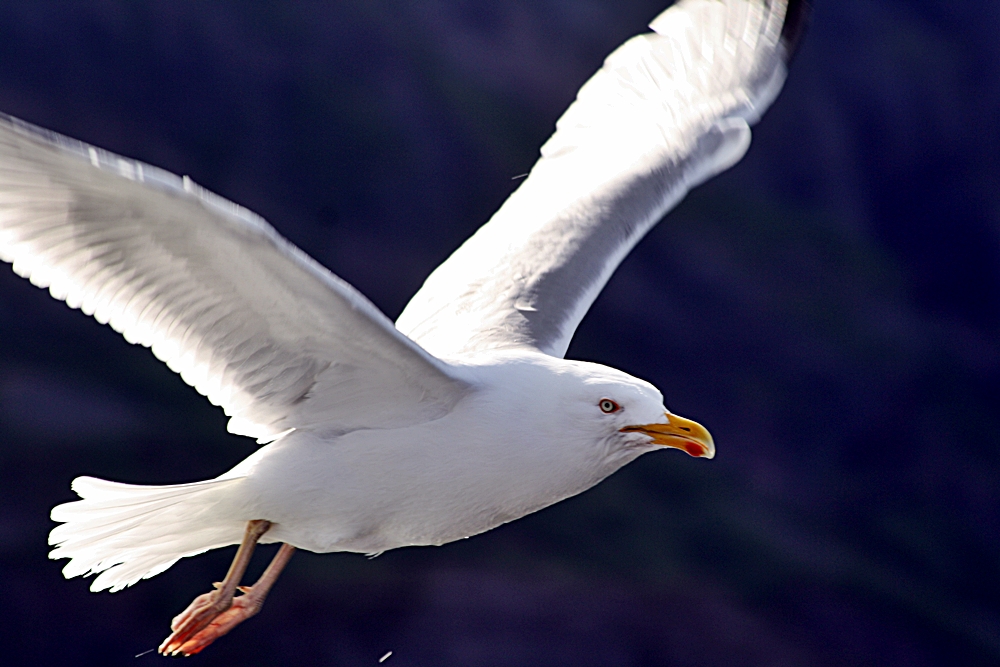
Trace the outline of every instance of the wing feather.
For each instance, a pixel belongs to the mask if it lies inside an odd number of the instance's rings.
[[[607,58],[603,67],[580,89],[576,101],[564,112],[529,176],[487,223],[430,276],[397,321],[397,327],[432,353],[445,357],[491,349],[529,347],[563,357],[579,322],[625,255],[691,188],[739,161],[750,144],[750,128],[778,94],[785,78],[788,50],[781,36],[788,6],[786,0],[682,0],[651,22],[653,32],[630,39]],[[805,8],[794,0],[796,14]]]
[[[258,216],[195,185],[192,181],[46,131],[10,117],[0,115],[0,259],[12,263],[14,271],[63,301],[121,332],[128,341],[152,348],[154,354],[231,417],[229,429],[266,441],[293,427],[341,432],[361,428],[390,427],[430,420],[445,414],[468,388],[443,364],[400,333],[367,299],[285,240]]]

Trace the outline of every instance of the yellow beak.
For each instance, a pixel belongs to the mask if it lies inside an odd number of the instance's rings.
[[[707,429],[695,422],[669,413],[665,413],[666,422],[624,427],[620,432],[638,432],[650,436],[654,444],[677,448],[695,457],[713,458],[715,454],[714,442]]]

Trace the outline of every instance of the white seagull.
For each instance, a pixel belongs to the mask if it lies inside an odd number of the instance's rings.
[[[68,558],[64,576],[98,574],[91,589],[116,591],[162,572],[182,558],[233,544],[241,545],[226,578],[175,618],[160,653],[191,655],[257,612],[293,549],[375,553],[410,545],[438,545],[474,535],[580,493],[646,452],[670,446],[709,459],[716,449],[704,427],[668,412],[656,387],[612,368],[562,358],[578,323],[625,255],[689,189],[738,162],[749,147],[752,125],[776,97],[786,77],[786,63],[805,8],[794,0],[682,0],[651,22],[652,32],[634,37],[611,54],[565,112],[528,177],[490,220],[433,272],[394,325],[369,300],[286,240],[260,217],[180,177],[5,116],[0,117],[0,257],[33,283],[147,348],[230,417],[228,430],[267,444],[216,480],[169,486],[136,486],[80,476],[71,485],[81,499],[52,509],[51,559]],[[283,544],[257,584],[238,585],[257,541]]]

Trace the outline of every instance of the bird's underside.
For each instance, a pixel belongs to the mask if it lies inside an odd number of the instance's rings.
[[[498,212],[429,277],[394,325],[360,293],[295,247],[258,216],[170,173],[0,115],[0,257],[31,282],[146,347],[230,417],[229,431],[272,443],[219,479],[191,484],[143,488],[84,477],[73,482],[80,500],[55,507],[51,558],[69,558],[65,576],[97,574],[91,589],[116,591],[164,571],[180,558],[238,542],[239,550],[227,577],[176,618],[160,653],[193,655],[257,611],[294,549],[378,551],[408,544],[437,544],[480,532],[583,490],[655,444],[676,447],[702,457],[715,454],[711,438],[699,425],[666,413],[655,388],[622,373],[562,360],[576,327],[617,266],[647,231],[693,187],[736,163],[749,147],[750,129],[779,93],[807,6],[795,0],[682,0],[652,21],[652,32],[635,37],[612,53],[561,118],[529,176]],[[544,377],[572,392],[599,385],[603,394],[582,399],[594,424],[614,425],[603,438],[619,438],[624,449],[596,466],[568,445],[563,460],[556,442],[587,440],[579,416],[559,424],[560,389],[544,400],[519,404],[532,390],[546,390]],[[243,588],[240,581],[257,541],[285,543],[258,583]],[[548,410],[522,439],[533,446],[518,453],[518,415]],[[618,389],[638,402],[631,405],[610,395]],[[516,376],[517,392],[502,386]],[[628,409],[643,418],[627,422]]]

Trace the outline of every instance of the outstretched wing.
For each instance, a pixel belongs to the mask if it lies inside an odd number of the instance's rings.
[[[337,433],[367,427],[390,427],[430,420],[445,414],[465,392],[466,385],[449,375],[448,368],[400,333],[367,299],[283,238],[259,216],[172,174],[40,129],[8,116],[0,116],[0,259],[13,263],[15,271],[58,298],[120,331],[131,342],[145,345],[187,382],[230,415],[229,430],[266,441],[291,428],[320,428]]]
[[[777,95],[785,79],[790,33],[796,32],[805,12],[804,3],[785,0],[682,0],[653,20],[651,33],[632,38],[608,57],[602,69],[582,87],[576,100],[563,115],[527,179],[488,222],[431,275],[397,321],[397,327],[433,354],[447,356],[489,349],[531,346],[554,356],[563,356],[581,319],[620,262],[649,229],[692,188],[739,161],[750,144],[750,124],[755,123]]]

